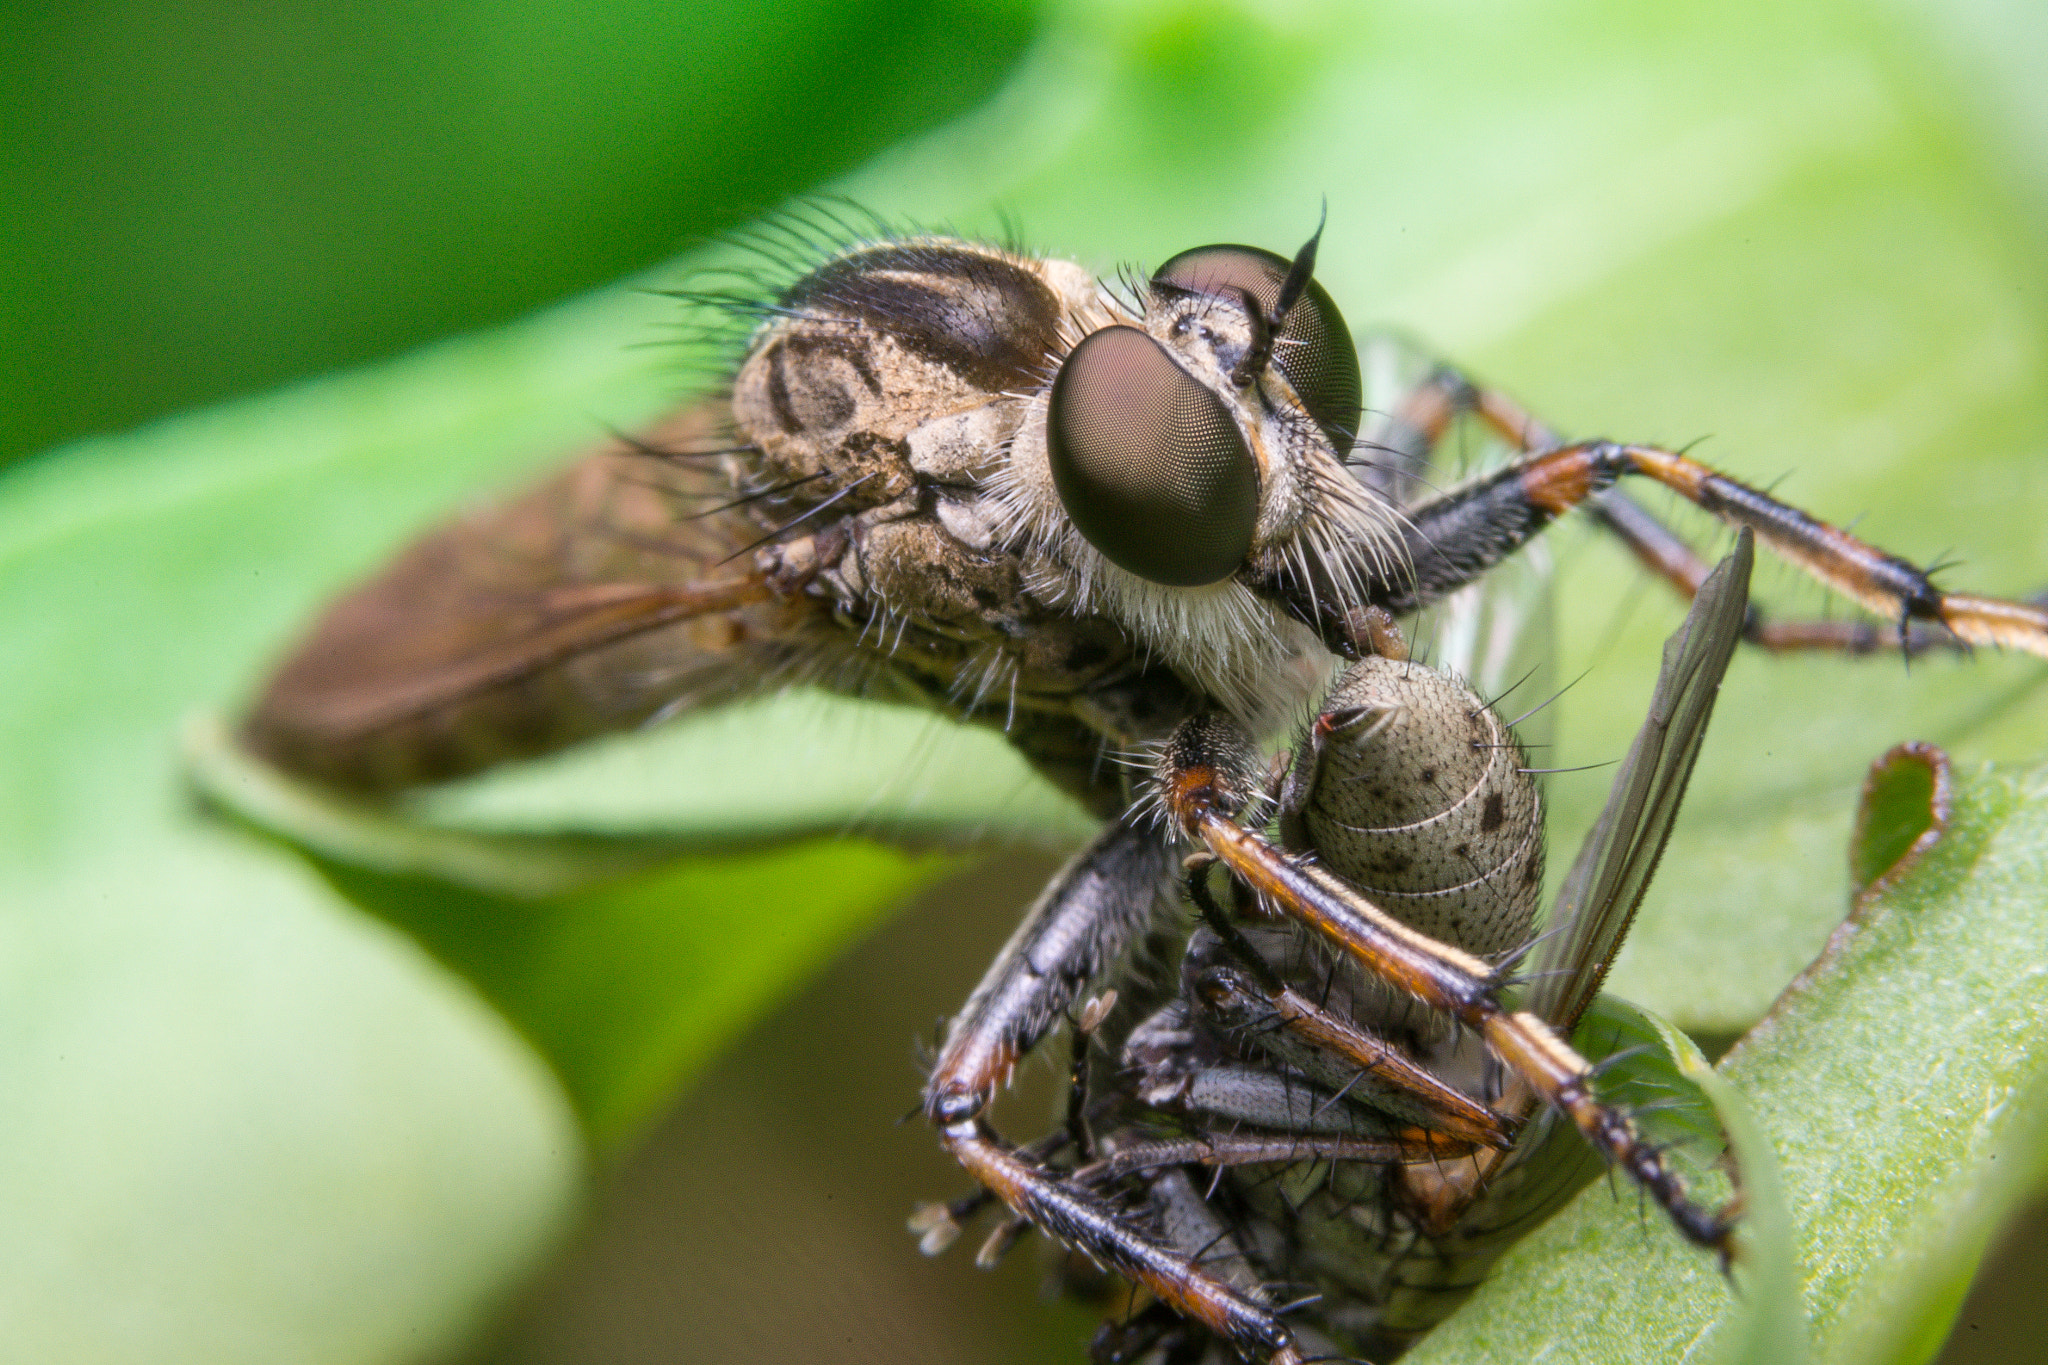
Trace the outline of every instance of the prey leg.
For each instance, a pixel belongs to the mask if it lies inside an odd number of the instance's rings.
[[[1207,888],[1205,874],[1215,856],[1198,854],[1188,860],[1187,891],[1208,924],[1241,967],[1209,966],[1194,979],[1194,991],[1207,1015],[1334,1094],[1352,1096],[1377,1112],[1397,1116],[1418,1126],[1407,1138],[1407,1147],[1429,1149],[1427,1156],[1461,1155],[1477,1147],[1508,1148],[1514,1136],[1501,1116],[1463,1093],[1408,1057],[1400,1048],[1309,1000],[1283,980],[1231,922]],[[1421,1159],[1411,1150],[1400,1159]]]
[[[1096,1359],[1126,1359],[1165,1340],[1160,1333],[1195,1332],[1185,1343],[1192,1350],[1213,1338],[1246,1358],[1278,1365],[1299,1365],[1303,1350],[1276,1310],[1251,1263],[1201,1197],[1185,1169],[1322,1160],[1394,1165],[1467,1156],[1481,1146],[1503,1146],[1508,1137],[1498,1118],[1453,1092],[1453,1101],[1477,1112],[1448,1107],[1435,1125],[1387,1131],[1384,1136],[1315,1131],[1297,1111],[1308,1097],[1295,1082],[1268,1115],[1273,1131],[1210,1133],[1182,1139],[1119,1141],[1098,1157],[1086,1128],[1085,1069],[1077,1058],[1075,1090],[1064,1125],[1045,1142],[1018,1149],[1004,1142],[977,1116],[941,1125],[941,1142],[987,1193],[1008,1207],[1013,1220],[999,1226],[980,1260],[990,1262],[1027,1223],[1140,1287],[1160,1310],[1106,1328],[1097,1341]],[[1331,1028],[1343,1030],[1334,1064],[1389,1069],[1389,1048],[1363,1036],[1283,988],[1282,1002],[1266,1009],[1290,1008],[1289,1030],[1306,1030],[1304,1047],[1315,1047]],[[1020,958],[1047,936],[1033,924],[1060,923],[1058,906],[1075,895],[1061,889],[1082,879],[1064,876],[1011,946]],[[977,1200],[930,1207],[913,1224],[943,1247]],[[1141,1219],[1097,1191],[1135,1179],[1149,1210]],[[1051,1155],[1071,1145],[1085,1162],[1078,1171],[1044,1164]],[[1100,1021],[1104,1002],[1091,1002],[1074,1025],[1079,1037]],[[989,981],[1014,981],[1017,972],[999,963]],[[1004,991],[985,985],[976,998],[1004,999]],[[1415,1083],[1432,1096],[1440,1083],[1425,1075]],[[1058,976],[1041,965],[1038,979]],[[1000,1019],[998,1010],[971,1017]],[[1085,854],[1073,872],[1092,862]]]
[[[1580,503],[1648,569],[1689,599],[1712,568],[1687,542],[1613,484],[1622,476],[1649,477],[1735,527],[1749,526],[1767,547],[1881,618],[1881,622],[1822,620],[1770,621],[1752,608],[1743,633],[1749,643],[1777,652],[1822,651],[1855,654],[1888,651],[1964,650],[1977,644],[2010,647],[2048,657],[2048,604],[1944,593],[1933,585],[1928,572],[1673,451],[1599,441],[1565,446],[1554,432],[1497,391],[1477,387],[1455,371],[1441,367],[1404,399],[1394,423],[1414,444],[1432,448],[1456,418],[1470,413],[1509,442],[1525,457],[1489,478],[1413,508],[1409,550],[1418,579],[1411,593],[1394,592],[1381,604],[1401,612],[1440,596],[1484,572],[1563,512]]]
[[[1246,759],[1257,750],[1231,720],[1210,714],[1184,722],[1168,741],[1157,771],[1162,805],[1184,834],[1201,842],[1267,904],[1320,935],[1386,983],[1473,1029],[1537,1097],[1567,1115],[1594,1147],[1626,1171],[1665,1209],[1684,1236],[1729,1258],[1733,1220],[1692,1203],[1682,1180],[1641,1136],[1627,1113],[1601,1101],[1594,1092],[1592,1067],[1536,1015],[1505,1010],[1499,1001],[1500,975],[1489,963],[1405,926],[1313,861],[1290,855],[1235,820],[1257,790],[1262,768]]]
[[[1170,1161],[1142,1186],[1149,1217],[1167,1244],[1201,1264],[1206,1271],[1260,1304],[1270,1304],[1270,1295],[1232,1232],[1208,1205],[1186,1172]],[[1167,1362],[1215,1361],[1220,1355],[1208,1348],[1213,1338],[1197,1323],[1181,1316],[1167,1302],[1158,1301],[1105,1322],[1091,1343],[1090,1358],[1100,1365],[1142,1359],[1164,1349]]]

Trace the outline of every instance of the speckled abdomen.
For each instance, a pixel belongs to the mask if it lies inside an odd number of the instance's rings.
[[[1351,667],[1332,690],[1300,749],[1283,798],[1289,843],[1309,850],[1383,909],[1422,932],[1482,956],[1520,946],[1529,935],[1543,875],[1542,801],[1516,740],[1497,714],[1463,684],[1420,663],[1368,656]]]

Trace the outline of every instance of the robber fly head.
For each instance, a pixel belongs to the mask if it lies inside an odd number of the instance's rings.
[[[1351,602],[1362,601],[1361,583],[1397,567],[1396,510],[1348,468],[1361,414],[1362,388],[1357,351],[1338,307],[1312,275],[1320,229],[1292,259],[1252,246],[1220,244],[1179,252],[1069,347],[1014,444],[1001,489],[1013,518],[1073,575],[1075,596],[1125,621],[1135,633],[1212,678],[1233,671],[1226,641],[1275,633],[1267,599],[1276,585]]]

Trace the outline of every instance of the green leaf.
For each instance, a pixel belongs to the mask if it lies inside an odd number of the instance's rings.
[[[1850,846],[1851,882],[1857,897],[1869,896],[1879,883],[1900,877],[1941,836],[1952,812],[1951,773],[1947,755],[1929,745],[1900,745],[1874,762],[1865,783],[1863,797]]]
[[[1699,1088],[1740,1175],[1741,1221],[1738,1244],[1739,1327],[1730,1334],[1722,1359],[1743,1365],[1801,1365],[1808,1357],[1806,1325],[1797,1293],[1794,1228],[1777,1157],[1741,1090],[1711,1068],[1693,1041],[1664,1021],[1645,1015],[1680,1076]]]
[[[1713,1359],[1735,1365],[1799,1365],[1807,1359],[1805,1324],[1797,1289],[1793,1225],[1776,1156],[1743,1094],[1710,1066],[1693,1040],[1664,1020],[1611,994],[1598,997],[1575,1030],[1573,1045],[1597,1067],[1601,1097],[1633,1108],[1637,1128],[1686,1184],[1694,1203],[1703,1208],[1727,1208],[1738,1193],[1729,1168],[1741,1172],[1734,1289],[1736,1326],[1717,1341]],[[1582,1141],[1576,1141],[1578,1159],[1597,1174],[1600,1161]],[[1674,1236],[1654,1209],[1639,1206],[1661,1236]],[[1612,1193],[1620,1176],[1611,1175],[1608,1188]]]
[[[478,891],[436,879],[374,872],[315,857],[320,872],[348,900],[405,929],[432,953],[464,974],[551,1062],[593,1137],[608,1148],[633,1135],[695,1070],[760,1009],[829,957],[878,914],[953,862],[852,840],[813,840],[744,854],[680,859],[652,871],[525,901]]]
[[[1923,1362],[1939,1345],[1988,1238],[2037,1172],[2044,1117],[2048,1022],[2040,946],[2048,932],[2048,766],[2019,774],[1981,773],[1956,784],[1955,812],[1941,838],[1860,906],[1822,955],[1717,1069],[1746,1103],[1779,1165],[1793,1222],[1799,1298],[1817,1361]],[[1413,1355],[1420,1362],[1492,1359],[1507,1347],[1536,1358],[1678,1360],[1704,1340],[1732,1351],[1743,1317],[1710,1260],[1597,1185],[1510,1255],[1496,1278]],[[1726,1358],[1784,1359],[1768,1352]],[[1773,1257],[1756,1256],[1760,1276]]]

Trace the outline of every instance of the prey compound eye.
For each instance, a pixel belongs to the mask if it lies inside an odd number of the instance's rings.
[[[1288,310],[1274,337],[1271,358],[1340,457],[1348,453],[1353,445],[1362,408],[1362,386],[1356,348],[1341,314],[1325,289],[1310,277]],[[1153,282],[1196,294],[1230,297],[1248,296],[1262,312],[1270,312],[1277,303],[1293,263],[1275,253],[1251,246],[1220,244],[1191,249],[1172,257],[1154,273]]]
[[[1225,579],[1241,565],[1250,548],[1258,513],[1259,474],[1245,439],[1220,399],[1181,368],[1157,342],[1136,327],[1111,326],[1088,335],[1066,358],[1051,389],[1047,441],[1056,489],[1076,528],[1108,559],[1134,574],[1163,585],[1196,586]]]

